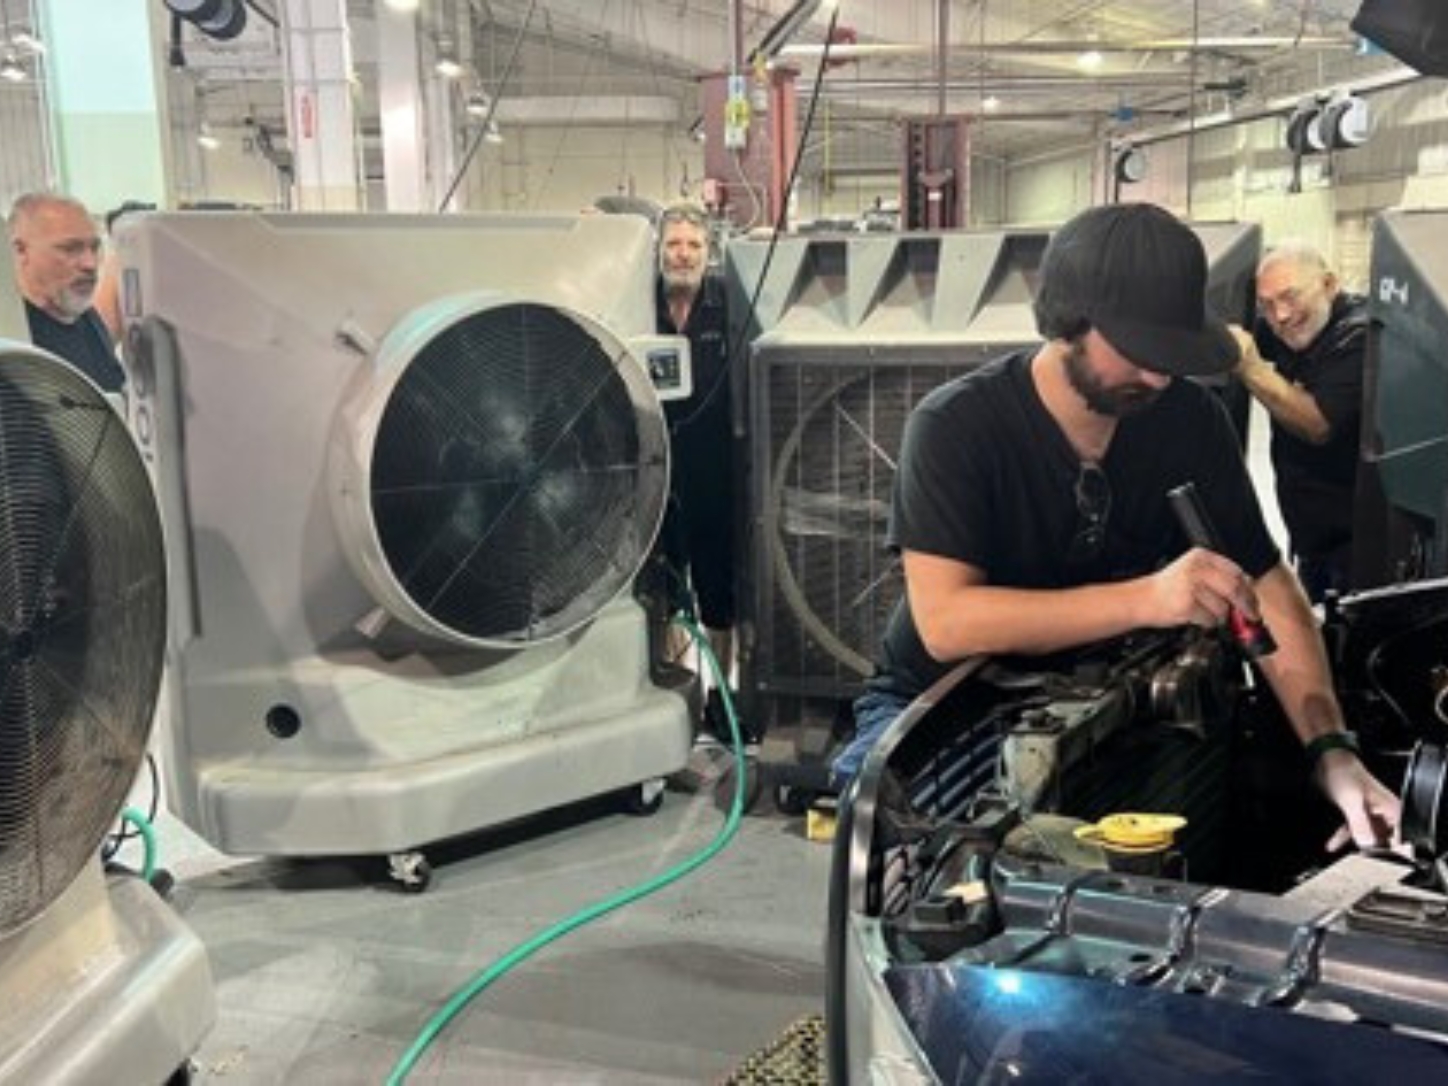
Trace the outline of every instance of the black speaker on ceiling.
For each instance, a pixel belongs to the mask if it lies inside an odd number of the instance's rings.
[[[1352,30],[1371,41],[1421,73],[1434,76],[1448,77],[1448,9],[1438,0],[1364,0],[1357,15],[1350,24]]]
[[[174,16],[194,24],[205,36],[218,40],[230,40],[241,34],[247,24],[247,12],[245,0],[163,0],[166,7]]]

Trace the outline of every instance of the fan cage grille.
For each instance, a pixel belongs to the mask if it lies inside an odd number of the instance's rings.
[[[755,463],[768,467],[754,498],[762,534],[752,556],[757,637],[752,682],[756,689],[777,694],[850,700],[862,690],[893,607],[903,592],[903,572],[885,545],[893,483],[905,422],[912,408],[932,389],[980,363],[976,355],[926,363],[913,356],[846,364],[801,358],[788,350],[760,351],[756,397]]]
[[[387,570],[418,609],[441,626],[475,642],[525,644],[567,632],[592,617],[631,582],[653,541],[667,488],[666,434],[652,391],[624,350],[607,346],[576,320],[548,306],[516,302],[461,317],[427,340],[407,364],[383,411],[372,453],[369,488],[373,521]]]
[[[0,933],[23,924],[47,907],[94,857],[143,760],[163,665],[166,617],[165,564],[161,524],[145,466],[121,419],[96,387],[67,365],[37,351],[0,352]]]

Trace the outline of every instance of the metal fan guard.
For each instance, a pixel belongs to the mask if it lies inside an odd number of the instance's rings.
[[[418,318],[429,330],[406,344],[404,361],[380,359],[379,369],[398,373],[376,425],[365,482],[377,550],[389,578],[434,631],[469,644],[512,647],[563,635],[586,622],[630,584],[651,548],[667,494],[667,435],[656,398],[641,365],[605,329],[548,305],[507,301],[435,310]]]
[[[57,898],[94,856],[133,783],[146,749],[163,667],[166,626],[165,558],[159,513],[146,467],[119,414],[95,385],[67,364],[24,345],[0,342],[0,669],[0,934],[26,924]]]

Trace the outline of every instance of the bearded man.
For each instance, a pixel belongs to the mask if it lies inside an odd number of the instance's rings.
[[[1399,801],[1364,768],[1335,696],[1320,633],[1308,602],[1266,528],[1232,425],[1217,396],[1188,377],[1228,373],[1239,363],[1240,347],[1230,330],[1206,309],[1207,261],[1200,239],[1166,210],[1147,204],[1119,204],[1085,210],[1055,232],[1043,258],[1033,310],[1045,343],[986,364],[928,393],[909,416],[898,463],[887,542],[901,556],[907,590],[888,624],[876,673],[855,705],[856,737],[832,762],[833,783],[843,790],[858,773],[872,748],[905,708],[964,658],[976,656],[1049,656],[1140,630],[1222,626],[1233,611],[1266,622],[1278,649],[1256,661],[1304,749],[1309,771],[1345,821],[1333,843],[1387,844],[1399,819]],[[1222,540],[1221,553],[1191,545],[1172,512],[1168,492],[1193,483]],[[1001,739],[987,716],[969,737],[980,787],[990,783]]]
[[[72,363],[106,392],[123,392],[126,374],[117,360],[108,329],[93,304],[98,284],[102,243],[98,228],[83,204],[69,197],[35,192],[16,199],[9,215],[8,224],[17,285],[24,300],[32,343]]]

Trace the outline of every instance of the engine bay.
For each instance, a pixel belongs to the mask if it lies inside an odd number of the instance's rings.
[[[960,668],[954,685],[919,714],[860,785],[845,842],[837,847],[832,921],[855,926],[856,943],[837,932],[832,953],[861,954],[935,1068],[982,1072],[980,1036],[1005,983],[1052,986],[1060,1000],[1087,983],[1092,1016],[1114,1007],[1138,1022],[1156,1021],[1155,996],[1194,996],[1219,1031],[1228,1008],[1270,1008],[1321,1021],[1384,1027],[1395,1037],[1433,1045],[1429,1057],[1442,1070],[1448,1036],[1448,582],[1434,580],[1328,601],[1323,628],[1347,721],[1359,734],[1365,763],[1390,787],[1402,781],[1402,844],[1393,850],[1332,856],[1323,848],[1338,819],[1309,778],[1307,761],[1269,692],[1228,641],[1195,630],[1134,635],[1066,661],[989,661]],[[962,1000],[968,1005],[972,1056],[960,1053]],[[1105,829],[1145,832],[1161,822],[1170,833],[1114,840]],[[1260,1070],[1271,1066],[1259,1045],[1250,1058]],[[835,972],[859,981],[860,962]],[[1098,1040],[1086,1067],[1102,1067]]]

